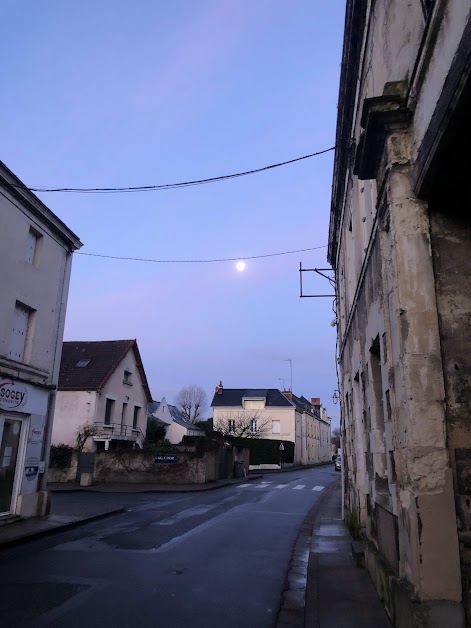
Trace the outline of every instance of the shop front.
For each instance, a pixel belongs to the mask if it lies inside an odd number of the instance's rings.
[[[39,387],[10,378],[0,379],[0,518],[18,515],[28,517],[45,513],[47,493],[40,490],[40,478],[45,469],[45,461],[43,457],[46,419],[48,410],[49,391]]]

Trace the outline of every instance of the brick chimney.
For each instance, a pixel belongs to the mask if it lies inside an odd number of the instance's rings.
[[[292,401],[292,391],[288,389],[283,389],[282,393],[288,400]]]
[[[311,398],[311,404],[314,406],[319,406],[319,408],[321,404],[320,402],[320,398]]]
[[[223,388],[222,379],[218,385],[217,385],[215,389],[215,393],[220,395],[221,394],[223,393]]]

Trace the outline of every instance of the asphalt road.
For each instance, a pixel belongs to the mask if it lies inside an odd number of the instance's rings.
[[[55,494],[54,499],[80,507],[80,502],[89,507],[98,501],[124,505],[128,512],[0,553],[0,627],[11,628],[18,626],[38,627],[118,627],[265,628],[275,624],[294,543],[304,517],[328,485],[339,477],[331,464],[313,469],[265,475],[262,479],[213,491],[184,494],[111,494],[93,493]]]

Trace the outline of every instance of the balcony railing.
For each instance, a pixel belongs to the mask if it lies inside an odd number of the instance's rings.
[[[135,442],[140,447],[144,446],[145,436],[140,428],[129,425],[114,423],[107,424],[103,422],[103,423],[94,423],[96,431],[93,436],[95,441],[112,440],[123,440]]]

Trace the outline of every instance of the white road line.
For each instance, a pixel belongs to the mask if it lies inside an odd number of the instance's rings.
[[[300,490],[306,487],[304,486],[306,485],[298,485],[294,487],[293,486],[293,490]]]
[[[245,484],[243,484],[237,485],[237,488],[241,488],[251,486],[251,484],[249,483]]]
[[[320,491],[324,489],[324,487],[322,486],[316,486],[311,490],[316,491]]]
[[[273,488],[279,489],[283,488],[287,485],[283,484],[280,484],[276,486]]]

